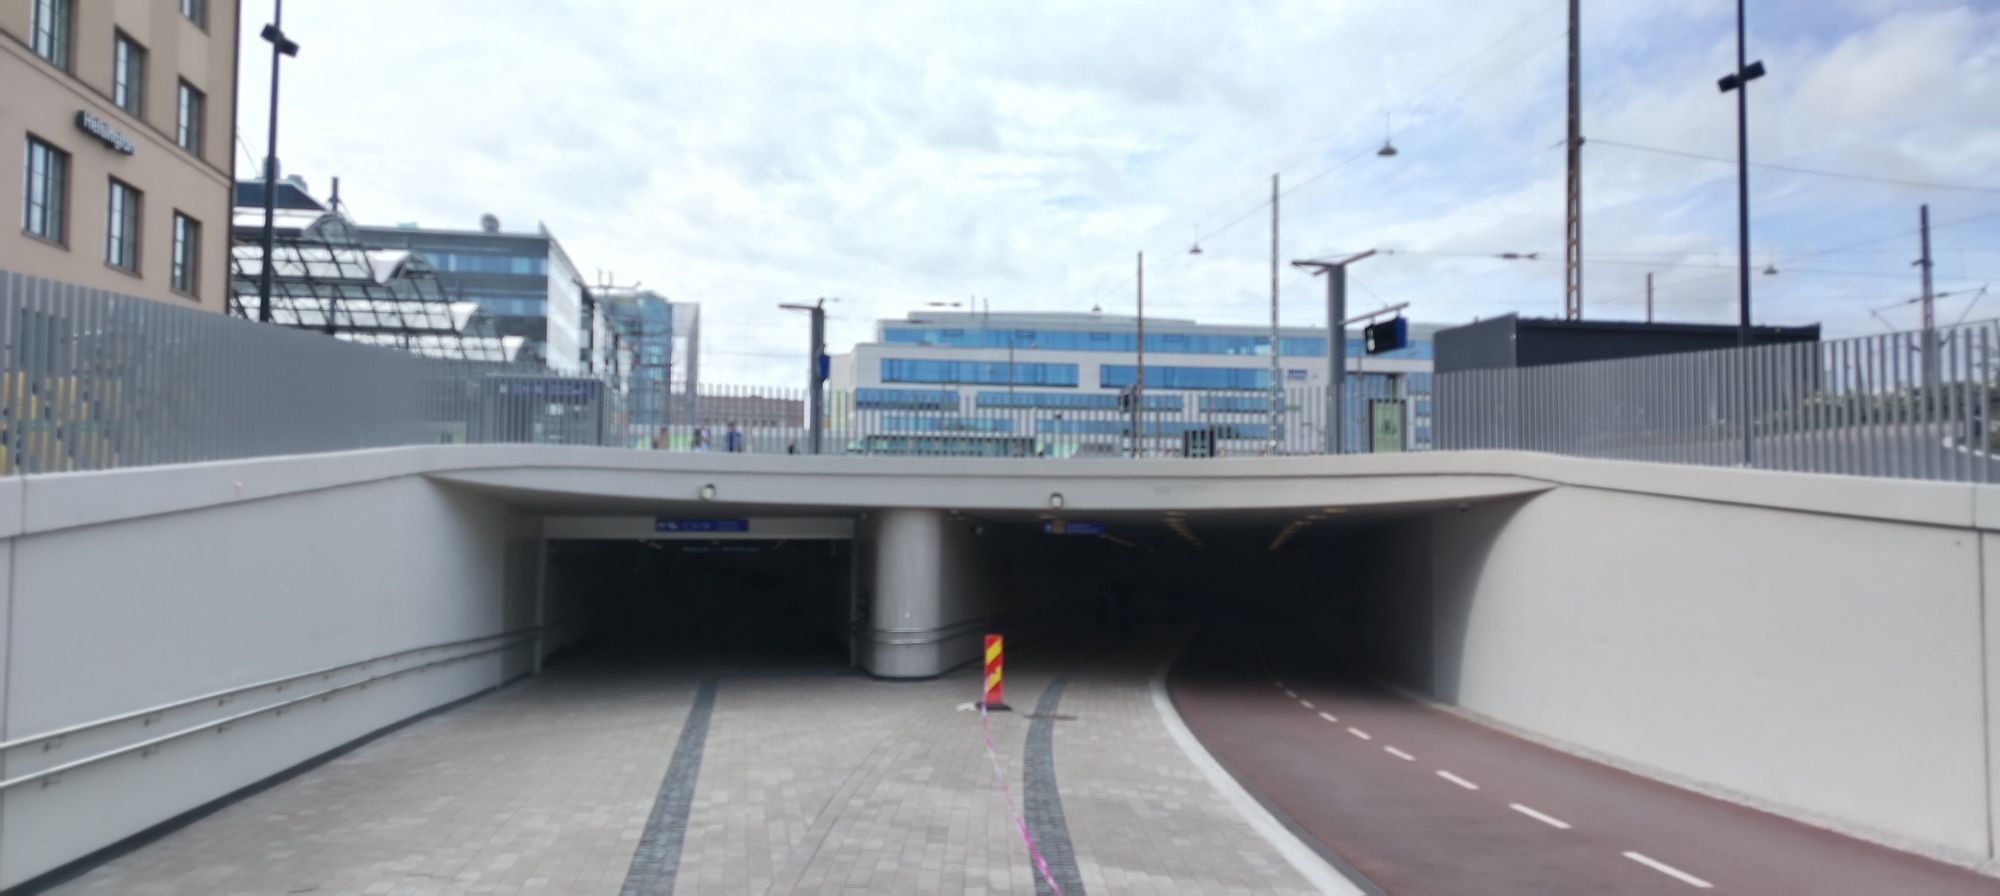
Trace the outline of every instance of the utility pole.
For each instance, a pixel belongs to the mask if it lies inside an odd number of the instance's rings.
[[[1137,366],[1131,402],[1132,457],[1143,457],[1142,441],[1144,437],[1143,425],[1144,367],[1144,297],[1143,280],[1144,276],[1143,251],[1137,253],[1136,263],[1137,303],[1136,345],[1137,353]]]
[[[269,102],[267,148],[264,177],[264,220],[261,238],[262,262],[260,282],[258,321],[267,323],[272,321],[273,272],[275,233],[275,197],[277,174],[278,105],[281,57],[298,55],[299,45],[285,36],[281,29],[282,0],[274,0],[274,20],[262,30],[261,37],[272,44],[271,82]],[[329,304],[327,327],[332,330],[332,310]]]
[[[1739,192],[1739,347],[1748,347],[1751,341],[1750,274],[1750,241],[1748,217],[1747,112],[1747,84],[1766,73],[1761,61],[1745,64],[1745,0],[1737,0],[1737,69],[1717,82],[1720,91],[1737,93]]]
[[[1580,130],[1580,48],[1579,14],[1580,0],[1569,0],[1567,116],[1567,161],[1565,319],[1578,320],[1582,316],[1581,266],[1581,180],[1580,169],[1582,138]]]
[[[1719,91],[1737,93],[1739,193],[1738,201],[1739,247],[1739,316],[1738,347],[1745,350],[1751,345],[1750,236],[1748,217],[1747,90],[1749,82],[1764,75],[1765,69],[1761,61],[1746,64],[1745,39],[1745,0],[1736,0],[1737,66],[1735,71],[1718,80]],[[1752,395],[1749,376],[1742,376],[1743,383],[1740,393],[1743,462],[1746,467],[1754,463],[1754,447],[1751,414]]]
[[[1654,307],[1653,272],[1647,272],[1645,276],[1645,293],[1646,323],[1654,323]]]
[[[1279,306],[1279,209],[1280,205],[1279,174],[1273,173],[1272,178],[1271,221],[1271,242],[1270,353],[1271,357],[1270,414],[1268,449],[1270,454],[1277,455],[1280,443],[1280,425],[1283,400],[1280,353]]]
[[[1933,261],[1931,257],[1928,207],[1920,204],[1920,258],[1916,263],[1921,273],[1921,291],[1920,295],[1922,342],[1921,359],[1923,366],[1923,384],[1928,394],[1939,385],[1938,344],[1935,326],[1933,280]]]

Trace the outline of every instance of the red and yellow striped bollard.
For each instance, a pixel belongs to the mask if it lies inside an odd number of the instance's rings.
[[[997,634],[987,634],[984,638],[984,691],[981,703],[984,709],[990,711],[1007,711],[1011,710],[1003,701],[1003,637]]]

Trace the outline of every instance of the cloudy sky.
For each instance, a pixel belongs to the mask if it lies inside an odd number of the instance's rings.
[[[1412,319],[1449,324],[1512,311],[1551,317],[1562,313],[1564,0],[1423,0],[1395,2],[848,2],[670,3],[657,0],[292,0],[283,24],[304,50],[284,68],[281,158],[323,195],[334,174],[353,213],[366,222],[468,227],[490,210],[512,231],[545,222],[589,278],[603,270],[703,306],[706,381],[789,385],[806,323],[775,304],[833,295],[829,342],[837,349],[869,337],[874,320],[975,297],[995,310],[1132,311],[1135,252],[1146,252],[1148,313],[1225,323],[1269,320],[1270,175],[1280,174],[1283,259],[1373,248],[1401,250],[1353,268],[1355,305],[1410,301]],[[1771,74],[1751,86],[1752,161],[1899,181],[1892,183],[1752,168],[1753,255],[1759,323],[1823,323],[1836,335],[1914,326],[1917,205],[1930,203],[1941,319],[1957,320],[1983,283],[1994,283],[1970,317],[2000,316],[2000,4],[1913,0],[1756,0],[1748,50]],[[1734,102],[1714,85],[1734,64],[1733,5],[1719,0],[1584,3],[1585,314],[1639,319],[1645,273],[1654,271],[1661,319],[1735,320],[1735,166],[1656,150],[1734,159]],[[255,36],[270,6],[246,2],[238,164],[264,153],[269,49]],[[1286,265],[1279,278],[1286,323],[1320,323],[1322,286]],[[1497,252],[1540,253],[1540,261],[1498,261]],[[1376,157],[1387,130],[1401,154]]]

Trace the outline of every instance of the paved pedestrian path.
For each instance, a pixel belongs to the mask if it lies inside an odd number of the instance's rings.
[[[675,894],[852,893],[1036,893],[1038,877],[986,756],[977,713],[963,708],[980,686],[970,670],[923,682],[887,682],[818,664],[637,666],[584,656],[493,695],[396,731],[315,769],[229,806],[57,888],[58,893],[338,894],[581,893],[655,892],[669,879]],[[1066,824],[1074,876],[1090,894],[1304,893],[1309,885],[1218,796],[1168,734],[1151,701],[1150,676],[1172,645],[1152,639],[1124,647],[1031,646],[1009,652],[1008,699],[1018,710],[988,718],[1015,810],[1023,809],[1032,788],[1046,806],[1049,771]],[[684,818],[662,818],[655,805],[674,805],[663,788],[698,690],[706,678],[715,688]],[[1025,754],[1037,699],[1056,676],[1068,676],[1045,739],[1054,759],[1032,775]],[[641,845],[678,838],[677,862],[663,878]]]

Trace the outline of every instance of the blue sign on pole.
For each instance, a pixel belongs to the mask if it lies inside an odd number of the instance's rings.
[[[1105,533],[1105,527],[1103,523],[1068,521],[1058,521],[1045,522],[1044,527],[1045,534],[1062,535],[1101,535]]]
[[[655,532],[723,533],[746,533],[749,528],[749,521],[741,519],[681,519],[657,518],[655,522]]]

